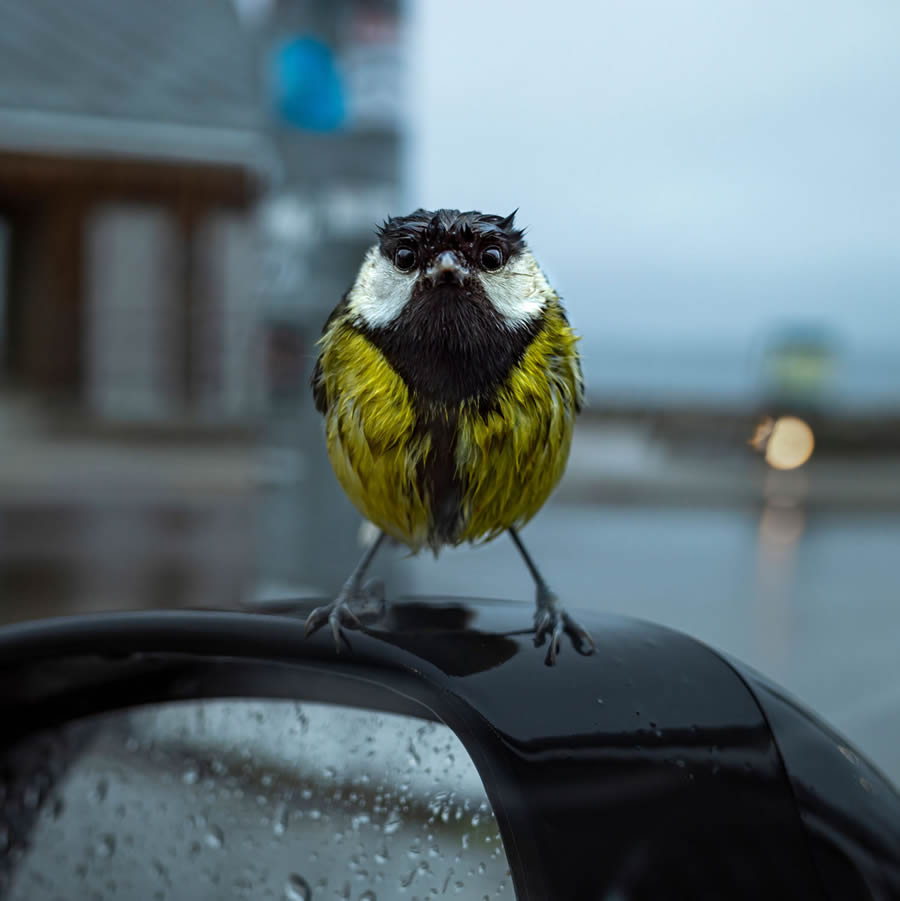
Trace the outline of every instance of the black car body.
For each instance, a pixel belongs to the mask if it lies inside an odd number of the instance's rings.
[[[10,880],[39,810],[68,761],[52,761],[52,736],[68,722],[121,708],[168,701],[228,697],[309,699],[412,714],[445,723],[457,734],[478,769],[497,821],[517,899],[774,899],[851,901],[900,899],[900,796],[848,743],[757,673],[683,634],[645,622],[615,616],[584,615],[598,645],[594,656],[581,656],[566,647],[557,667],[547,667],[528,630],[521,628],[525,611],[518,604],[432,599],[396,603],[364,632],[351,633],[352,653],[336,656],[330,636],[303,637],[303,607],[294,615],[217,612],[158,612],[97,615],[24,623],[0,630],[0,704],[2,716],[2,827],[7,837],[3,873]],[[40,797],[22,800],[40,768]]]

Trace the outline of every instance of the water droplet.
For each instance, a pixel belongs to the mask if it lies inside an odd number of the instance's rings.
[[[96,803],[102,803],[106,798],[108,793],[109,785],[108,781],[105,779],[99,779],[90,795],[90,800]]]
[[[374,857],[376,863],[380,865],[386,863],[389,858],[389,854],[386,846],[382,846],[379,850],[375,852]]]
[[[297,874],[291,873],[288,877],[284,889],[284,898],[288,901],[311,901],[312,895],[312,891],[307,881]]]
[[[596,698],[597,704],[602,705],[605,703],[603,699],[601,698]]]
[[[225,840],[224,834],[222,830],[219,826],[213,824],[209,828],[204,838],[204,841],[207,846],[211,848],[216,849],[223,847]]]
[[[309,818],[315,821],[319,820],[322,815],[320,810],[316,808],[312,808],[307,814]]]
[[[853,765],[857,765],[859,761],[857,755],[849,748],[842,745],[838,745],[839,752]]]
[[[358,901],[377,901],[375,892],[370,890],[365,890],[359,897]]]
[[[105,834],[96,845],[95,850],[97,857],[106,859],[112,857],[115,852],[116,846],[116,841],[114,836],[110,834]]]
[[[277,836],[284,835],[287,830],[289,815],[287,807],[282,801],[276,810],[273,825],[273,833]]]
[[[194,767],[189,767],[182,775],[183,784],[190,785],[196,784],[199,778],[199,771]]]
[[[385,824],[383,830],[385,835],[391,835],[397,832],[402,825],[402,820],[395,810],[391,815]]]
[[[157,875],[168,881],[169,877],[169,872],[165,865],[158,858],[154,858],[151,862],[153,868]]]
[[[685,760],[681,759],[676,759],[675,762],[676,766],[680,768],[685,768],[686,764]]]
[[[332,766],[329,766],[324,769],[324,774],[327,779],[332,780],[336,778],[337,773],[336,768]]]
[[[463,850],[469,848],[469,833],[463,833],[461,840]]]
[[[472,817],[471,824],[474,828],[478,826],[481,818],[479,813],[477,811]]]

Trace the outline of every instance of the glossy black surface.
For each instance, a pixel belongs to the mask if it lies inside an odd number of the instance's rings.
[[[518,628],[528,613],[515,603],[431,601],[393,604],[386,621],[352,636],[354,654],[336,658],[329,636],[302,637],[305,606],[294,616],[199,612],[120,614],[38,622],[0,630],[0,714],[7,750],[38,730],[77,716],[148,701],[223,696],[311,698],[414,713],[441,719],[457,731],[481,774],[499,822],[518,899],[582,899],[896,898],[900,855],[898,797],[887,781],[875,781],[859,755],[824,729],[756,676],[684,635],[647,623],[610,616],[585,616],[598,647],[593,657],[578,656],[567,646],[556,668],[546,667],[529,634]],[[26,764],[6,750],[3,766],[8,782]],[[27,817],[12,824],[15,840],[27,841]],[[835,752],[854,770],[836,767]]]
[[[886,777],[856,751],[848,741],[776,685],[747,666],[734,662],[735,667],[751,687],[768,720],[786,768],[810,841],[812,853],[825,882],[828,897],[835,900],[861,896],[882,899],[900,899],[900,796]]]

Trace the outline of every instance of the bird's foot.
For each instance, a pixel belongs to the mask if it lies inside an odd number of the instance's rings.
[[[594,650],[594,643],[589,633],[567,613],[555,594],[543,586],[538,592],[534,622],[535,628],[534,644],[540,648],[549,637],[549,642],[544,662],[549,666],[554,665],[560,649],[560,642],[564,633],[569,635],[576,650],[581,654],[590,655]]]
[[[352,651],[349,640],[344,632],[344,628],[353,629],[363,628],[359,617],[370,613],[374,603],[376,612],[383,612],[385,599],[384,586],[380,580],[373,580],[362,586],[347,583],[331,603],[315,608],[307,617],[305,625],[305,636],[309,636],[327,623],[333,636],[337,653],[341,652],[343,646]]]

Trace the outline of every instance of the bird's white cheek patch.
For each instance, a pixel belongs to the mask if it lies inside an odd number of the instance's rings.
[[[409,300],[415,278],[415,273],[400,273],[381,254],[378,247],[374,245],[367,253],[348,300],[350,309],[359,319],[372,328],[385,327],[398,317]]]
[[[527,323],[540,315],[552,291],[531,253],[526,253],[512,261],[503,269],[495,273],[481,273],[480,278],[487,297],[492,305],[509,325],[518,325]]]

